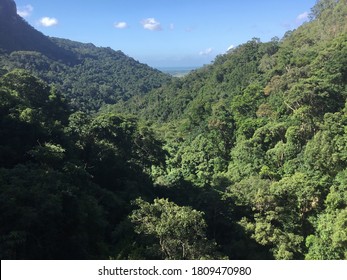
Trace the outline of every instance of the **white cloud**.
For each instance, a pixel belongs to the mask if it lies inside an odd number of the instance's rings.
[[[282,27],[287,31],[291,29],[296,28],[305,22],[309,20],[310,16],[309,12],[305,12],[307,11],[304,12],[300,14],[294,19],[290,22],[284,22],[281,24],[281,28]]]
[[[174,24],[172,22],[169,27],[170,30],[174,30],[175,28]]]
[[[148,19],[144,19],[141,23],[143,25],[144,29],[145,29],[153,31],[158,31],[162,30],[161,24],[157,21],[156,20],[155,18],[146,18]]]
[[[211,54],[213,51],[213,49],[211,48],[206,48],[208,49],[199,52],[199,55],[203,56]]]
[[[228,51],[229,51],[235,48],[235,46],[234,45],[230,45],[227,50]]]
[[[17,9],[17,14],[22,17],[25,18],[25,17],[29,17],[32,13],[34,9],[31,5],[24,5],[26,6],[22,6]]]
[[[39,24],[45,27],[50,27],[58,24],[58,20],[56,18],[44,17],[40,19]]]
[[[307,12],[305,12],[303,13],[299,15],[298,15],[296,19],[298,20],[296,21],[304,21],[308,20],[309,16],[309,13]]]
[[[124,29],[128,27],[128,24],[125,22],[116,22],[114,25],[115,28],[120,29]]]

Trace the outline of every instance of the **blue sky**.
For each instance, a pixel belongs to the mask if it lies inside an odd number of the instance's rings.
[[[80,0],[16,0],[18,13],[22,16],[34,27],[48,36],[60,37],[82,42],[91,42],[97,46],[110,47],[116,50],[121,50],[126,54],[140,61],[154,67],[202,66],[213,61],[216,55],[224,53],[230,48],[246,42],[254,37],[267,41],[276,36],[281,38],[286,31],[294,29],[308,20],[308,13],[317,0],[100,0],[96,1]]]

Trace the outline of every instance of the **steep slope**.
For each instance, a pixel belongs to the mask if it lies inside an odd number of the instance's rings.
[[[74,102],[86,108],[97,108],[105,103],[100,94],[110,82],[103,72],[116,81],[111,90],[124,87],[135,73],[145,76],[137,67],[118,69],[126,64],[139,65],[119,52],[60,39],[49,39],[59,46],[73,53],[79,62],[72,67],[34,51],[5,52],[0,61],[6,69],[20,65],[52,82],[52,87],[20,69],[6,74],[0,73],[0,217],[0,257],[20,259],[96,259],[101,258],[136,259],[347,259],[347,5],[346,0],[319,0],[312,10],[312,20],[284,37],[264,43],[254,39],[217,58],[214,63],[182,79],[176,79],[144,96],[137,96],[122,103],[122,93],[117,105],[107,106],[100,114],[72,113],[57,93],[59,86],[69,96],[76,96]],[[118,110],[136,113],[141,119],[112,112]],[[111,67],[124,74],[124,79],[113,73]],[[154,121],[152,129],[143,119]],[[89,86],[95,87],[86,95]]]
[[[120,253],[123,247],[118,250],[114,247],[133,235],[131,229],[126,232],[124,240],[117,237],[124,231],[123,220],[126,220],[131,208],[131,201],[139,197],[152,197],[153,188],[148,175],[144,172],[153,164],[159,164],[162,157],[160,143],[153,138],[150,130],[140,125],[135,119],[113,114],[93,116],[80,112],[72,113],[66,103],[56,94],[56,90],[23,70],[15,70],[0,77],[0,239],[0,259],[107,259]],[[133,246],[133,242],[129,242],[129,246]]]
[[[57,38],[50,38],[37,31],[16,14],[16,4],[11,0],[0,0],[0,70],[10,71],[16,68],[22,68],[28,70],[33,74],[54,85],[69,99],[74,107],[86,111],[94,111],[106,104],[113,104],[121,100],[125,100],[136,95],[142,95],[170,80],[170,76],[128,57],[120,51],[115,51],[109,48],[98,48],[91,44],[85,44]]]
[[[281,41],[275,38],[270,42],[261,43],[258,39],[254,39],[217,58],[213,64],[155,90],[140,100],[130,101],[121,107],[153,122],[159,135],[166,141],[166,149],[170,155],[167,159],[166,167],[154,172],[156,183],[169,191],[172,200],[205,212],[210,234],[223,249],[223,253],[234,258],[316,259],[345,259],[347,255],[346,236],[347,112],[347,4],[345,0],[320,0],[312,10],[312,20],[293,31],[287,33]],[[192,186],[204,192],[206,196],[194,201],[192,192],[183,198],[182,193],[191,190]],[[108,110],[121,110],[117,106]],[[234,205],[228,205],[228,198]]]
[[[15,2],[12,0],[0,0],[0,49],[1,49],[7,52],[20,51],[36,51],[41,53],[51,59],[63,61],[66,63],[72,64],[76,62],[76,59],[72,53],[58,46],[47,37],[33,28],[23,19],[17,14],[17,10]]]
[[[294,31],[288,31],[282,39],[274,38],[271,42],[261,43],[259,39],[255,38],[223,55],[218,56],[214,63],[203,68],[195,71],[183,79],[176,79],[171,83],[151,93],[140,100],[137,99],[133,102],[129,101],[128,105],[122,107],[152,120],[163,122],[185,118],[200,106],[196,104],[206,103],[205,115],[211,113],[212,104],[222,99],[229,103],[238,95],[242,95],[244,90],[251,84],[258,84],[261,89],[269,90],[271,79],[287,79],[289,70],[300,68],[305,71],[304,67],[308,65],[334,40],[343,37],[347,30],[346,11],[346,1],[324,0],[317,3],[311,14],[312,21],[304,24]],[[268,91],[262,98],[270,99]]]

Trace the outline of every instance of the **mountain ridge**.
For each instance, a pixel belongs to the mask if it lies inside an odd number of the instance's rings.
[[[312,20],[289,32],[281,39],[275,38],[266,43],[255,38],[216,58],[213,64],[201,68],[180,79],[171,79],[161,87],[162,80],[144,66],[120,52],[62,39],[51,38],[57,45],[73,53],[79,62],[72,66],[50,58],[37,51],[1,52],[0,60],[0,259],[229,259],[326,260],[347,259],[347,0],[321,0],[313,7]],[[64,93],[75,107],[86,111],[72,112],[58,92]],[[50,85],[35,76],[44,78]]]
[[[154,88],[159,87],[172,78],[170,76],[139,62],[120,51],[116,51],[110,48],[103,48],[97,47],[90,43],[82,43],[70,40],[46,36],[32,27],[16,13],[16,3],[11,0],[0,0],[0,13],[6,17],[0,16],[0,47],[1,53],[0,67],[8,71],[18,68],[25,69],[49,83],[54,84],[71,103],[77,109],[87,111],[96,111],[104,105],[109,104],[114,104],[120,100],[126,100],[135,95],[144,95]]]
[[[17,13],[16,3],[11,0],[0,0],[0,48],[7,52],[20,51],[37,51],[52,59],[63,61],[66,63],[72,64],[77,63],[73,55],[73,54],[64,49],[57,46],[46,36],[32,27],[21,17]]]
[[[267,72],[269,80],[264,80],[261,86],[268,89],[271,83],[271,78],[283,76],[292,67],[299,63],[298,58],[306,52],[310,52],[313,60],[314,48],[322,47],[331,41],[347,32],[346,6],[345,1],[325,0],[317,2],[310,15],[311,21],[305,23],[294,30],[287,32],[282,39],[276,38],[269,42],[262,42],[257,37],[222,55],[217,56],[213,63],[192,72],[179,81],[174,81],[134,101],[128,100],[126,104],[115,110],[122,110],[132,113],[136,113],[152,121],[169,122],[185,114],[185,118],[189,118],[186,111],[195,106],[194,101],[201,100],[208,90],[212,95],[205,100],[216,101],[223,96],[235,94],[234,89],[239,86],[237,95],[248,85],[251,79],[257,79],[257,72]],[[241,57],[243,52],[253,48],[247,59]],[[243,71],[232,72],[241,63],[245,65]],[[257,48],[261,49],[262,53],[255,54]],[[249,70],[248,82],[244,79]],[[242,81],[242,85],[236,81]],[[232,81],[234,86],[229,85]],[[308,61],[303,61],[302,63],[308,63]]]

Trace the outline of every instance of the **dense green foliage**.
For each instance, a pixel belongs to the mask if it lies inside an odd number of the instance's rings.
[[[88,112],[97,110],[104,105],[109,104],[114,104],[122,100],[127,100],[131,97],[144,95],[152,89],[158,87],[163,83],[170,80],[170,77],[146,65],[142,64],[127,56],[120,51],[114,51],[109,48],[98,48],[91,44],[84,44],[56,38],[51,38],[50,41],[64,50],[66,50],[73,55],[76,62],[72,66],[69,59],[67,62],[51,59],[39,52],[33,51],[16,51],[2,55],[0,63],[0,67],[9,71],[19,68],[26,69],[36,76],[51,84],[54,84],[59,91],[62,92],[72,106],[76,109]]]
[[[347,259],[347,16],[346,0],[321,0],[312,8],[311,21],[288,33],[281,40],[277,38],[265,43],[255,38],[219,57],[213,63],[183,78],[171,79],[161,86],[166,77],[154,72],[149,72],[121,53],[60,39],[49,39],[58,47],[74,55],[77,62],[70,64],[37,51],[5,51],[0,56],[0,160],[0,257],[7,259],[84,259],[97,258],[144,259]],[[128,80],[131,84],[129,91],[124,90]],[[102,107],[101,111],[93,113],[88,112]],[[73,110],[71,104],[84,110]],[[111,69],[123,75],[119,77]]]
[[[216,58],[214,63],[196,71],[183,79],[177,79],[140,99],[130,100],[121,106],[108,107],[106,111],[121,110],[139,115],[143,118],[153,122],[159,136],[166,141],[165,148],[169,154],[165,169],[156,170],[155,179],[157,184],[170,189],[180,186],[184,182],[204,191],[216,192],[219,207],[224,207],[226,197],[234,203],[229,210],[234,214],[217,211],[214,218],[224,221],[213,232],[213,237],[220,246],[223,254],[233,258],[266,258],[270,256],[277,259],[323,259],[346,258],[347,248],[346,230],[347,226],[343,175],[346,170],[346,147],[347,47],[347,1],[320,0],[312,10],[312,21],[285,35],[282,41],[276,38],[264,44],[256,38]],[[170,198],[193,206],[209,215],[210,209],[202,208],[199,201],[182,201],[174,191]],[[248,248],[249,256],[242,255],[247,237],[255,241],[258,247]],[[331,203],[332,198],[342,197],[339,202]],[[213,228],[212,221],[208,220],[209,227]],[[239,252],[235,252],[235,246],[240,246]]]
[[[117,245],[117,230],[125,219],[130,210],[131,201],[139,195],[153,197],[153,190],[148,174],[149,166],[162,164],[164,155],[159,141],[154,139],[151,130],[139,123],[133,118],[113,114],[89,116],[81,112],[69,113],[66,103],[49,87],[43,82],[21,70],[17,70],[4,75],[0,80],[0,122],[1,133],[0,146],[0,209],[1,214],[0,245],[0,258],[103,258],[113,255],[111,247]]]
[[[162,253],[158,257],[172,260],[177,259],[189,259],[210,258],[214,257],[208,253],[214,253],[214,244],[208,241],[205,234],[206,224],[203,217],[203,212],[196,211],[187,206],[181,207],[164,199],[155,199],[153,205],[138,198],[135,202],[141,209],[134,210],[130,217],[131,221],[135,224],[135,230],[139,233],[143,233],[157,237],[160,246],[159,249],[155,247],[150,249],[154,252]]]
[[[50,84],[54,84],[59,91],[63,93],[73,108],[84,111],[95,111],[106,104],[114,104],[121,100],[126,100],[133,96],[140,96],[170,80],[169,76],[129,57],[120,51],[115,51],[109,48],[99,48],[91,44],[84,44],[67,40],[47,37],[34,29],[16,14],[15,3],[11,0],[0,0],[0,68],[9,71],[19,68],[28,70],[32,74],[42,79]]]

